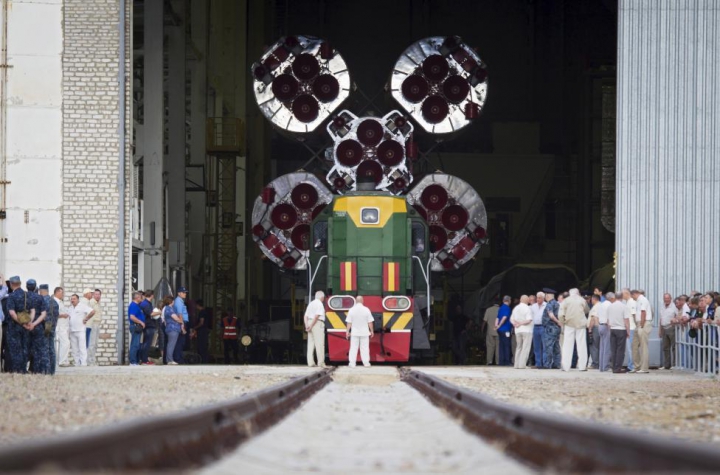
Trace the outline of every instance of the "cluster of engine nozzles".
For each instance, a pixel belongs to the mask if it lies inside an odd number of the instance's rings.
[[[464,180],[440,173],[432,173],[413,184],[412,163],[418,152],[412,136],[417,125],[427,133],[440,135],[456,133],[480,115],[487,93],[487,68],[477,54],[456,36],[425,38],[414,43],[401,54],[391,73],[388,90],[404,112],[394,110],[381,117],[360,117],[339,108],[353,89],[346,61],[326,40],[308,36],[289,36],[280,39],[252,66],[253,88],[259,109],[273,125],[285,132],[302,136],[315,132],[323,123],[334,143],[323,155],[331,167],[324,181],[316,175],[302,171],[283,175],[273,180],[256,200],[252,218],[254,239],[268,258],[285,269],[306,269],[308,252],[316,243],[309,242],[312,222],[332,200],[333,194],[343,194],[357,189],[362,181],[364,190],[383,190],[406,198],[408,202],[426,221],[429,227],[429,249],[433,254],[432,271],[456,269],[473,257],[485,239],[487,219],[483,203],[476,191]]]
[[[289,132],[302,134],[311,133],[324,121],[330,118],[348,96],[351,86],[350,72],[344,59],[329,42],[311,36],[286,36],[275,43],[252,68],[255,95],[261,110],[274,125]],[[424,38],[411,45],[398,59],[391,74],[390,85],[391,94],[413,119],[429,133],[439,134],[456,132],[478,116],[484,104],[487,86],[487,68],[474,50],[470,48],[457,36]]]

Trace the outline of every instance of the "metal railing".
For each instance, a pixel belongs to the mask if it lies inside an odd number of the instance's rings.
[[[718,326],[711,324],[703,323],[702,327],[696,330],[698,334],[694,337],[690,336],[690,325],[680,325],[675,327],[675,345],[673,359],[673,367],[709,376],[714,376],[718,374],[720,353],[720,342],[718,336]]]

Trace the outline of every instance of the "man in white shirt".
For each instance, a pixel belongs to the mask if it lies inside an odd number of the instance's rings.
[[[675,326],[678,321],[678,310],[670,294],[666,292],[663,296],[663,305],[660,310],[660,322],[659,335],[662,341],[663,357],[663,364],[659,369],[671,369],[673,357],[675,352]]]
[[[605,297],[605,298],[600,304],[598,311],[598,324],[599,344],[598,365],[601,372],[607,371],[610,366],[611,352],[611,333],[609,325],[607,312],[612,302],[617,298],[614,292],[608,292]]]
[[[64,302],[64,289],[58,287],[55,292],[53,297],[58,305],[59,311],[59,316],[56,328],[56,334],[55,336],[57,345],[56,360],[59,367],[66,367],[70,366],[69,362],[70,340],[70,326],[69,311]]]
[[[649,355],[648,346],[650,333],[652,330],[653,317],[650,303],[642,290],[632,290],[631,293],[637,304],[635,319],[636,326],[635,335],[633,338],[633,360],[635,364],[635,369],[637,373],[649,373]]]
[[[530,306],[533,320],[533,336],[532,345],[536,368],[543,368],[543,348],[542,341],[544,330],[542,323],[542,316],[547,304],[545,301],[545,292],[538,292],[536,295],[536,302]]]
[[[83,291],[83,296],[80,300],[80,303],[85,305],[91,308],[91,312],[86,317],[84,323],[86,330],[87,363],[90,365],[95,365],[95,354],[97,343],[97,335],[99,328],[95,327],[95,321],[96,311],[93,299],[93,291],[88,288]]]
[[[615,299],[613,293],[608,293],[607,298],[612,301],[610,305],[607,309],[607,318],[611,333],[611,351],[612,357],[611,362],[614,373],[626,373],[622,366],[625,356],[626,344],[626,340],[630,333],[630,316],[629,309],[625,303],[619,299]]]
[[[630,289],[624,288],[622,291],[622,298],[627,307],[630,314],[629,322],[630,326],[630,333],[626,343],[627,366],[628,372],[634,372],[635,367],[632,348],[636,326],[635,319],[637,311],[637,307],[635,299],[631,295]]]
[[[369,309],[363,305],[363,296],[357,296],[355,305],[349,311],[347,315],[346,322],[347,327],[346,336],[351,342],[348,358],[350,367],[356,367],[358,348],[360,351],[361,359],[364,367],[370,367],[369,343],[374,334],[373,327],[374,319]]]
[[[517,369],[525,369],[530,351],[533,334],[533,316],[528,303],[528,296],[522,295],[520,299],[520,303],[513,309],[510,319],[515,331],[517,342],[517,350],[516,348],[514,367]]]
[[[307,364],[311,367],[316,366],[315,361],[314,353],[317,353],[317,364],[321,367],[325,367],[325,310],[323,302],[326,295],[321,291],[316,291],[315,298],[308,306],[304,316],[304,321],[308,344],[307,351]]]
[[[88,315],[93,311],[89,306],[80,302],[80,298],[77,294],[73,294],[71,298],[71,305],[68,310],[70,325],[70,342],[75,366],[87,366],[86,329],[85,323]]]

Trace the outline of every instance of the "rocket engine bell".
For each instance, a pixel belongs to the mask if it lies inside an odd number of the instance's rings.
[[[341,194],[355,189],[359,176],[372,178],[375,183],[375,189],[389,191],[396,195],[404,193],[412,182],[412,176],[408,169],[406,147],[414,128],[399,111],[392,111],[381,118],[373,117],[358,117],[344,109],[327,126],[328,132],[334,141],[331,156],[334,165],[327,175],[327,182],[331,184],[335,192]]]
[[[310,226],[312,221],[332,199],[332,194],[315,175],[302,171],[284,175],[272,181],[255,201],[252,216],[252,227],[253,239],[266,257],[282,268],[298,270],[306,269],[309,248]]]
[[[426,176],[416,184],[407,196],[407,200],[425,219],[429,225],[430,251],[434,257],[431,266],[432,271],[446,271],[458,268],[470,260],[478,251],[481,245],[486,242],[487,214],[483,202],[477,192],[465,180],[442,173],[435,173]]]
[[[467,126],[474,119],[478,117],[485,103],[487,92],[487,67],[475,51],[469,47],[457,36],[448,37],[431,37],[418,41],[405,50],[396,63],[390,81],[391,95],[424,131],[434,134],[444,134],[453,133]]]
[[[343,58],[328,42],[311,36],[288,36],[280,39],[266,51],[259,61],[252,65],[253,89],[258,106],[267,119],[281,130],[297,134],[307,134],[316,130],[340,105],[349,96],[351,83],[349,71]]]

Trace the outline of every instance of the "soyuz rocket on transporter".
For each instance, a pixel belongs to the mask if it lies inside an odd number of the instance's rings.
[[[345,318],[357,295],[364,295],[364,301],[375,317],[376,334],[369,344],[372,362],[407,362],[412,350],[429,350],[429,301],[432,273],[456,269],[472,259],[486,239],[487,219],[485,207],[478,193],[462,179],[439,172],[416,176],[412,167],[418,153],[413,137],[418,127],[426,134],[450,135],[468,126],[479,114],[485,102],[487,90],[487,69],[481,58],[458,37],[430,37],[414,43],[401,54],[390,76],[389,91],[404,111],[393,110],[382,117],[359,117],[339,106],[351,95],[351,77],[344,59],[327,41],[307,36],[283,36],[252,66],[253,88],[259,109],[276,128],[303,140],[323,127],[334,143],[324,152],[325,176],[301,170],[278,177],[267,185],[255,202],[252,215],[252,237],[267,258],[283,269],[307,272],[309,296],[319,289],[326,292],[326,323],[329,359],[335,362],[348,361]]]

